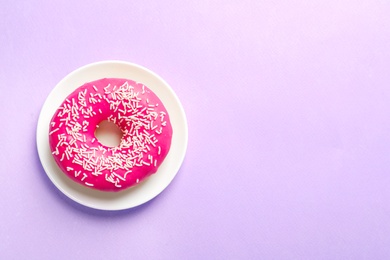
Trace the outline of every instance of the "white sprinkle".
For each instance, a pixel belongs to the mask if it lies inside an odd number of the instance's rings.
[[[75,158],[72,162],[74,163],[82,166],[83,164],[81,160]],[[77,177],[77,176],[76,175],[76,177]]]
[[[69,150],[67,149],[66,148],[65,153],[67,160],[71,159],[70,158],[69,154]]]
[[[89,186],[93,186],[95,185],[87,182],[84,183]]]
[[[128,176],[126,175],[132,172],[131,170],[129,171],[127,171],[124,176],[125,179],[126,177]]]
[[[142,162],[142,163],[148,166],[150,166],[150,163],[143,161]]]
[[[50,135],[59,130],[59,128],[57,128],[53,130],[48,134]]]
[[[93,86],[94,90],[97,91],[99,90],[97,88],[94,84]]]
[[[56,149],[60,146],[62,145],[64,139],[59,139],[61,140],[57,143],[56,148]]]
[[[114,172],[111,173],[116,176],[120,179],[124,181],[126,180],[121,176]]]
[[[56,150],[51,153],[57,155],[59,154],[58,148],[56,146]]]

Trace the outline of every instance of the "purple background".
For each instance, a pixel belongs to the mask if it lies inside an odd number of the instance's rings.
[[[134,1],[6,1],[0,6],[0,66],[1,110],[0,145],[0,259],[53,259],[59,256],[65,259],[380,259],[390,259],[390,2],[385,0],[277,1]],[[170,84],[181,100],[187,115],[189,127],[189,145],[185,160],[177,176],[169,187],[154,200],[137,208],[118,212],[107,212],[90,209],[77,204],[60,193],[50,181],[42,168],[37,154],[35,137],[38,117],[45,99],[57,83],[72,70],[89,63],[108,59],[118,59],[140,64],[156,72]]]

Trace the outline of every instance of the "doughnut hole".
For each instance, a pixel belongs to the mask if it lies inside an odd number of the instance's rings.
[[[123,136],[123,132],[121,130],[115,123],[105,120],[101,122],[100,122],[95,131],[95,136],[99,142],[106,146],[111,147],[116,147],[120,145],[121,140]]]

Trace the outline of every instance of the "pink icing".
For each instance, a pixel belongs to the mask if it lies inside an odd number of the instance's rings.
[[[120,191],[135,185],[146,179],[150,175],[156,172],[168,153],[171,145],[172,129],[167,111],[159,98],[148,88],[144,85],[127,79],[109,78],[104,78],[83,85],[70,94],[56,111],[50,123],[49,136],[50,147],[55,160],[62,171],[73,180],[85,186],[102,191]],[[118,147],[108,147],[100,143],[94,135],[96,128],[104,119],[113,122],[123,131],[123,136]]]

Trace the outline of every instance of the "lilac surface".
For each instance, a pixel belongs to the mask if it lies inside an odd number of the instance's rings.
[[[390,259],[390,119],[390,1],[203,1],[81,1],[5,1],[0,7],[0,80],[1,95],[0,162],[0,259],[53,259],[59,256],[65,259]],[[181,100],[187,115],[189,127],[189,146],[184,164],[172,184],[157,198],[137,208],[118,212],[104,212],[85,208],[64,197],[48,179],[42,168],[36,151],[35,132],[40,110],[47,96],[59,80],[73,70],[88,63],[107,59],[125,60],[145,66],[162,76],[173,88]]]

